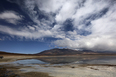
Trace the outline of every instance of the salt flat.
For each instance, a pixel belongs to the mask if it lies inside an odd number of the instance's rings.
[[[17,68],[15,67],[19,68],[14,70],[18,70],[18,73],[16,72],[18,74],[26,73],[31,72],[36,72],[34,73],[42,72],[47,73],[50,75],[48,76],[57,77],[116,77],[116,65],[102,64],[69,64],[71,63],[67,64],[48,64],[50,63],[46,64],[46,63],[43,64],[39,63],[41,64],[34,63],[36,64],[31,63],[33,64],[28,64],[28,63],[35,61],[38,61],[32,58],[38,58],[35,56],[36,57],[31,56],[25,57],[27,56],[20,57],[22,56],[15,57],[17,56],[12,56],[10,57],[11,58],[7,57],[3,60],[7,59],[11,59],[11,61],[7,61],[6,60],[5,64],[2,62],[0,62],[0,64],[5,66],[7,67],[11,66],[9,67]],[[19,62],[24,62],[24,61],[28,61],[28,62],[26,62],[26,65],[25,63],[21,63]],[[27,60],[22,61],[22,60],[20,61],[20,59],[27,59]],[[12,61],[16,61],[14,62],[10,62]],[[29,62],[29,61],[29,59],[31,61]],[[10,68],[11,70],[13,69],[11,68]]]

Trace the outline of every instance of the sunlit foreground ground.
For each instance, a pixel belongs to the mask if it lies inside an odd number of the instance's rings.
[[[24,59],[29,58],[27,59],[32,58],[37,58],[37,56],[5,56],[5,58],[4,59],[0,59],[1,64],[0,67],[0,77],[116,77],[116,66],[114,65],[91,65],[93,64],[89,65],[85,64],[81,65],[74,64],[66,65],[58,66],[60,65],[55,65],[49,64],[51,65],[39,64],[28,65],[14,64],[10,64],[11,61],[16,61],[18,59]],[[2,63],[5,62],[5,64]]]

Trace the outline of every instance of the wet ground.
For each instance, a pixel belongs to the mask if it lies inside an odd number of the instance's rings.
[[[115,71],[116,73],[116,57],[114,56],[93,56],[85,56],[83,57],[43,57],[27,59],[18,60],[11,62],[0,63],[0,77],[78,77],[76,76],[81,77],[114,77],[116,76]]]

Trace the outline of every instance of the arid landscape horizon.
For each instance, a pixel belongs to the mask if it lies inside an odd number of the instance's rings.
[[[0,77],[116,77],[116,0],[0,0]]]
[[[115,77],[116,65],[115,61],[116,59],[116,54],[107,54],[109,53],[101,54],[90,53],[92,54],[89,53],[93,51],[87,51],[86,55],[84,50],[83,54],[79,52],[78,52],[79,54],[66,55],[65,49],[58,49],[54,48],[56,49],[46,50],[42,52],[39,53],[42,53],[42,55],[34,54],[26,54],[12,53],[0,52],[0,56],[2,56],[4,57],[0,59],[0,73],[2,70],[2,74],[1,72],[0,77],[35,77],[68,77],[66,76],[73,77],[96,77],[96,75],[100,77],[104,77],[102,76],[109,77]],[[62,50],[63,51],[65,52],[65,55],[63,55],[64,53],[60,55],[58,54],[60,51],[60,54]],[[53,52],[57,52],[58,55],[54,55],[54,53]],[[51,51],[53,54],[53,55],[49,55],[48,53],[52,54],[50,53]],[[66,49],[69,54],[70,50],[69,48],[68,50]],[[77,51],[74,51],[73,53],[77,53]],[[43,53],[46,54],[44,55],[43,55]],[[85,72],[84,74],[82,73]],[[71,52],[72,54],[72,50]]]

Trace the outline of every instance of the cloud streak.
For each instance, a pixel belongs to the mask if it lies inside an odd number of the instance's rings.
[[[116,27],[116,7],[116,1],[114,0],[70,0],[47,0],[24,0],[24,4],[21,3],[20,0],[18,0],[14,3],[17,3],[22,9],[30,18],[36,24],[33,24],[29,26],[22,27],[19,29],[14,29],[7,26],[0,25],[0,32],[7,34],[21,37],[31,38],[37,39],[45,37],[60,38],[60,40],[56,40],[51,43],[53,43],[61,47],[66,47],[74,49],[86,49],[98,51],[116,51]],[[11,17],[6,15],[8,14],[6,13],[2,13],[4,14],[0,14],[0,18],[3,19],[16,19],[15,23],[17,20],[21,20],[20,17],[15,14],[10,13],[9,15],[15,15]],[[14,23],[9,20],[8,22],[10,23]]]
[[[15,26],[18,22],[18,21],[22,20],[22,19],[21,15],[19,15],[12,11],[7,11],[0,13],[0,19],[4,20],[9,23],[15,24]]]
[[[28,28],[14,29],[12,29],[12,28],[0,25],[0,31],[7,34],[21,37],[24,37],[28,39],[29,37],[29,39],[33,38],[36,39],[44,37],[48,37],[52,35],[52,31],[51,33],[49,30],[44,31],[46,30],[42,30],[32,31],[33,30],[31,26],[31,29],[30,27]]]

